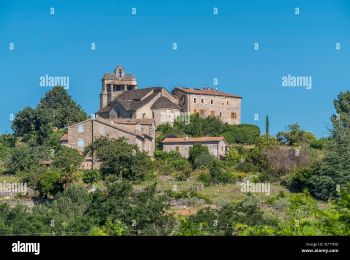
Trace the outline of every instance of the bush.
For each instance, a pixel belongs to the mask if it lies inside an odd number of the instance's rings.
[[[290,191],[295,192],[302,192],[308,185],[308,180],[313,173],[313,169],[311,168],[305,168],[303,169],[295,169],[293,173],[282,178],[281,183],[281,184],[286,186]]]
[[[107,140],[107,138],[100,138],[96,140],[95,139],[94,143],[85,149],[85,153],[88,153],[94,146],[95,148],[96,157],[100,160],[101,164],[100,171],[104,176],[112,174],[119,176],[121,178],[125,178],[132,181],[139,180],[144,180],[145,176],[150,173],[151,169],[151,160],[149,156],[144,152],[140,152],[137,146],[128,143],[124,138]]]
[[[268,163],[268,171],[272,176],[277,177],[285,175],[293,170],[297,168],[304,168],[310,166],[311,164],[308,154],[307,148],[305,146],[299,149],[298,151],[293,148],[288,147],[284,146],[272,146],[267,149],[265,153]]]
[[[240,162],[241,157],[237,149],[233,148],[231,148],[228,155],[225,159],[225,160],[229,166],[234,166]]]
[[[203,154],[209,154],[209,150],[207,146],[204,146],[200,144],[196,143],[190,148],[189,155],[189,161],[194,167],[194,163],[197,158]]]
[[[182,159],[184,159],[183,158],[179,152],[174,151],[168,152],[160,150],[156,150],[154,153],[154,158],[158,160],[171,161]]]
[[[222,134],[229,143],[248,144],[254,144],[257,142],[260,135],[260,129],[258,126],[249,124],[243,124],[239,125],[234,125],[230,127],[231,128]]]
[[[205,186],[207,186],[211,185],[212,182],[210,173],[207,171],[203,171],[205,172],[201,172],[198,177],[198,180],[202,182]]]
[[[60,191],[61,191],[61,183],[60,185],[61,174],[57,171],[47,171],[45,172],[44,172],[40,179],[39,184],[39,191],[40,195],[45,196],[50,195],[48,194],[55,195]]]
[[[336,184],[334,180],[330,176],[314,175],[312,176],[311,176],[308,182],[309,186],[310,193],[317,198],[323,200],[327,200],[331,198],[335,198],[336,196]]]
[[[229,183],[233,183],[236,181],[236,177],[233,174],[226,172],[221,161],[217,160],[214,160],[212,164],[210,165],[209,170],[208,172],[204,172],[199,175],[198,180],[202,182],[203,184],[207,186],[211,184],[217,184],[224,183],[222,184]]]
[[[205,153],[201,153],[194,161],[193,166],[194,169],[201,168],[209,168],[216,159],[213,155]]]
[[[100,172],[97,170],[91,169],[93,170],[85,170],[83,175],[82,179],[85,183],[90,184],[94,183],[100,180],[101,176],[100,177]]]

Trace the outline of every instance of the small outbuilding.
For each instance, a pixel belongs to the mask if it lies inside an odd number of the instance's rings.
[[[163,151],[169,152],[176,151],[180,153],[183,157],[188,158],[190,149],[196,142],[204,146],[208,146],[209,153],[216,157],[216,158],[221,159],[225,157],[229,149],[229,146],[226,140],[222,137],[187,137],[177,138],[179,137],[173,138],[166,138],[162,141],[163,147]]]

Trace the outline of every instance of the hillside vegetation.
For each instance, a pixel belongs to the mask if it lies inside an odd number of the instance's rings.
[[[20,234],[31,235],[174,235],[350,235],[350,92],[340,93],[334,101],[335,114],[331,119],[332,127],[327,138],[317,139],[313,134],[302,129],[297,123],[293,123],[275,136],[270,136],[268,116],[263,135],[257,126],[245,124],[234,126],[223,123],[216,117],[201,118],[192,114],[189,125],[177,120],[173,125],[161,125],[157,130],[157,149],[153,158],[138,150],[136,146],[127,143],[125,139],[111,140],[102,137],[85,149],[84,154],[80,154],[75,150],[61,145],[59,139],[66,131],[66,126],[86,119],[87,115],[62,87],[55,87],[42,98],[36,108],[27,107],[18,112],[12,126],[13,134],[0,135],[0,183],[25,182],[30,189],[29,194],[9,198],[0,196],[0,235]],[[223,161],[212,156],[205,146],[195,145],[191,148],[189,160],[185,159],[177,152],[168,153],[161,150],[161,139],[170,136],[224,136],[230,145],[230,152]],[[92,152],[101,163],[100,170],[79,170],[83,156]]]

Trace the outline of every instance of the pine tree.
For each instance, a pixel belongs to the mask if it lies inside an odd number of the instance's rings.
[[[266,119],[265,126],[266,130],[265,128],[266,134],[266,138],[268,142],[269,139],[269,133],[270,135],[269,130],[269,118],[267,114]]]

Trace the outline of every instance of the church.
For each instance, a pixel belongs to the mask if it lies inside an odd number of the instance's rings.
[[[220,91],[219,90],[205,87],[201,89],[197,88],[175,87],[171,93],[166,88],[159,86],[155,86],[142,88],[138,88],[138,84],[135,76],[131,74],[127,74],[122,66],[118,65],[112,73],[106,73],[102,79],[102,87],[100,95],[100,108],[95,114],[95,118],[86,120],[76,124],[68,126],[68,133],[64,135],[61,139],[62,144],[82,152],[86,146],[90,144],[95,140],[103,136],[110,138],[118,138],[123,137],[127,139],[129,143],[137,145],[140,151],[145,152],[152,157],[155,149],[155,131],[158,126],[162,124],[168,123],[172,124],[180,115],[189,119],[189,114],[198,114],[202,117],[210,116],[214,116],[229,124],[240,124],[241,106],[241,101],[242,97]],[[84,169],[98,167],[98,163],[92,158],[87,158],[81,167]]]

